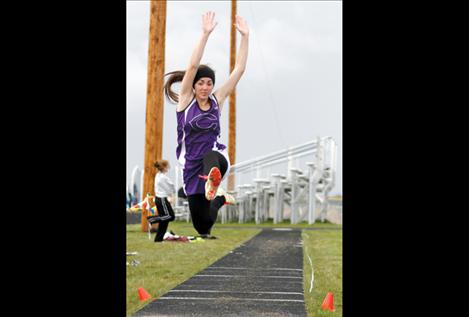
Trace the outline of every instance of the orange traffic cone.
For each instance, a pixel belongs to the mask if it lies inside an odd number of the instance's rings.
[[[140,302],[142,302],[152,298],[151,296],[144,288],[140,287],[139,289],[138,287],[138,293],[140,300]]]
[[[333,294],[330,292],[328,292],[321,306],[322,309],[331,311],[335,311],[334,307],[333,306]]]

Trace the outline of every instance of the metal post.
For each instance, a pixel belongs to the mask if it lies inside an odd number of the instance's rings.
[[[280,205],[280,222],[283,222],[284,218],[284,211],[285,193],[286,187],[288,182],[284,179],[283,178],[280,182],[280,195],[279,199]]]
[[[332,159],[331,170],[332,188],[335,186],[335,181],[337,165],[337,145],[333,139],[332,154]]]
[[[137,173],[139,172],[139,168],[137,164],[133,169],[132,171],[131,178],[131,189],[132,195],[137,195],[137,200],[140,201],[140,198],[138,196],[139,193],[138,192],[136,193],[134,192],[135,184],[136,186],[138,180],[137,179]]]
[[[269,202],[270,198],[269,193],[271,187],[269,186],[263,186],[263,204],[262,213],[263,221],[267,221],[269,217]]]
[[[291,223],[296,225],[299,221],[299,211],[300,197],[302,192],[300,188],[300,179],[299,175],[303,172],[297,168],[292,168],[290,169],[291,179],[291,187],[292,185],[291,194]]]
[[[247,196],[246,203],[246,220],[251,220],[252,210],[252,192],[248,190],[247,192],[246,190],[246,198]]]
[[[255,180],[254,181],[256,184],[256,190],[255,197],[256,195],[255,213],[255,220],[256,224],[259,224],[260,222],[260,197],[261,195],[260,190],[261,183]]]
[[[274,212],[273,223],[276,224],[279,222],[280,218],[280,185],[281,175],[279,174],[272,174],[271,177],[273,178],[274,204]]]
[[[227,217],[227,213],[226,206],[222,206],[220,209],[221,215],[221,223],[224,224],[226,223]]]
[[[290,171],[292,167],[293,169],[293,157],[291,153],[292,153],[292,151],[290,148],[288,151],[288,162],[287,173],[287,177],[289,180],[291,176]]]
[[[315,201],[316,185],[317,180],[316,179],[316,169],[315,164],[311,162],[306,164],[309,166],[309,187],[308,208],[308,224],[314,224],[315,222],[315,211],[316,205]]]
[[[290,220],[291,224],[296,224],[297,222],[297,209],[298,209],[296,197],[297,198],[298,185],[297,182],[297,174],[292,168],[288,171],[290,171],[291,178],[291,211]]]
[[[244,219],[245,215],[244,211],[245,207],[245,201],[244,199],[240,201],[238,207],[238,212],[239,216],[238,223],[244,223]]]
[[[256,224],[257,224],[263,221],[263,214],[262,210],[263,208],[263,204],[264,196],[263,198],[264,193],[263,188],[264,185],[270,183],[267,179],[261,179],[257,178],[253,180],[256,184],[255,190],[256,192],[256,197],[255,214]]]

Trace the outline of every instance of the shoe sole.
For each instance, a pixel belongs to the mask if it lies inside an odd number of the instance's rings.
[[[216,167],[213,167],[210,171],[208,176],[207,179],[206,187],[206,191],[205,195],[207,200],[211,200],[210,201],[214,199],[219,186],[221,181],[221,174],[220,170]]]
[[[225,203],[223,204],[228,205],[232,205],[236,204],[236,201],[232,196],[228,201],[226,197],[227,197],[225,194]]]

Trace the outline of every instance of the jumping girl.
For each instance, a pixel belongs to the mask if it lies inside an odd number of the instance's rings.
[[[200,63],[209,36],[218,23],[214,21],[215,12],[206,12],[202,18],[202,35],[192,54],[188,67],[185,71],[175,71],[168,73],[169,77],[164,87],[166,96],[172,103],[176,103],[178,144],[176,154],[178,161],[183,166],[183,189],[188,198],[189,207],[194,227],[202,238],[216,238],[210,235],[211,229],[216,220],[219,208],[226,203],[234,203],[234,198],[223,190],[218,184],[229,175],[230,163],[226,146],[218,142],[220,135],[220,116],[225,100],[235,88],[246,68],[248,49],[249,29],[244,19],[237,15],[235,26],[241,36],[240,46],[235,66],[227,81],[214,91],[215,79],[215,72],[209,67]],[[172,83],[182,81],[179,95],[171,90]]]

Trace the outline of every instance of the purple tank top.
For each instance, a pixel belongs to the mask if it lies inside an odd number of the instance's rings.
[[[197,176],[203,172],[202,160],[205,154],[211,150],[218,151],[223,151],[227,147],[217,141],[220,136],[220,114],[218,104],[214,95],[209,95],[210,104],[210,108],[206,111],[201,110],[195,97],[185,110],[177,113],[177,142],[176,155],[179,162],[183,167],[184,188],[187,195],[204,192],[204,185],[205,181],[201,181]]]

